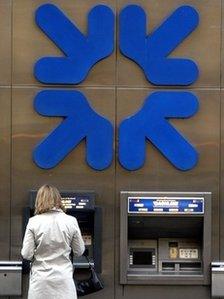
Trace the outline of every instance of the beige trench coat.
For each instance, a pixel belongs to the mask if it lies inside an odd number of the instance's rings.
[[[21,253],[24,259],[31,260],[32,264],[30,276],[30,282],[29,286],[28,299],[77,299],[76,291],[73,279],[73,267],[69,257],[72,248],[75,257],[83,254],[84,250],[84,244],[76,218],[66,215],[61,209],[54,209],[49,212],[35,216],[30,219],[26,229]]]

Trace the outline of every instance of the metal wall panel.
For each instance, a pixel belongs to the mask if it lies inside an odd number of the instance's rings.
[[[0,47],[0,70],[1,68],[0,77],[0,86],[3,85],[11,85],[11,11],[12,1],[10,0],[1,0],[0,3],[0,42],[1,40]]]
[[[223,161],[224,153],[224,91],[222,88],[221,93],[221,136],[220,141],[221,145],[220,156],[220,165],[221,169],[220,174],[220,219],[220,260],[224,261],[224,216],[223,218],[224,212],[224,159]]]
[[[59,165],[55,168],[50,170],[43,170],[37,167],[33,162],[31,158],[33,148],[55,125],[61,121],[59,118],[42,117],[34,112],[32,105],[33,99],[38,90],[33,88],[13,88],[12,131],[13,129],[12,150],[12,228],[11,241],[12,259],[19,259],[22,240],[22,212],[23,208],[27,203],[29,190],[34,189],[45,183],[49,183],[54,185],[61,189],[95,190],[98,196],[96,203],[103,208],[103,237],[102,270],[102,277],[106,286],[104,290],[98,294],[94,294],[94,298],[106,298],[110,299],[114,298],[114,201],[115,167],[114,163],[106,171],[96,171],[88,167],[85,161],[85,150],[83,142]],[[89,100],[92,106],[95,110],[115,123],[115,91],[112,89],[81,89]]]
[[[217,90],[195,90],[194,92],[198,97],[200,104],[200,110],[195,116],[189,119],[180,119],[171,121],[196,148],[200,154],[200,159],[198,164],[192,171],[182,172],[176,169],[149,143],[147,147],[147,159],[143,168],[136,171],[127,171],[117,164],[116,185],[116,194],[117,198],[116,205],[116,265],[116,283],[119,283],[119,190],[146,191],[212,191],[212,208],[213,212],[212,233],[212,255],[214,259],[219,257],[219,149],[220,129],[219,131],[220,117],[220,92]],[[161,286],[157,287],[134,287],[126,286],[124,287],[118,287],[116,291],[116,299],[124,298],[133,299],[137,297],[140,299],[146,298],[146,294],[151,295],[156,299],[171,298],[189,298],[188,288],[172,286],[168,287]],[[140,108],[145,98],[153,90],[143,89],[118,89],[117,96],[117,126],[123,118],[132,114]],[[209,298],[209,288],[201,287],[191,287],[191,293],[193,297],[196,293],[198,298],[203,299]]]
[[[173,57],[185,57],[193,59],[198,64],[200,71],[200,75],[198,81],[192,86],[197,87],[218,87],[220,84],[220,51],[221,41],[220,37],[221,21],[221,0],[188,0],[190,1],[182,0],[137,0],[118,0],[118,7],[119,11],[125,6],[129,4],[138,4],[144,8],[148,15],[148,33],[152,32],[161,22],[165,18],[171,14],[176,8],[182,5],[191,5],[198,10],[200,17],[200,22],[199,27],[170,55]],[[118,76],[117,85],[125,87],[131,86],[138,87],[146,87],[151,85],[146,79],[140,67],[134,62],[121,55],[118,50],[117,68]]]
[[[128,287],[128,289],[125,288],[123,294],[125,294],[121,297],[115,297],[118,298],[129,298],[127,299],[143,298],[164,299],[164,298],[169,299],[177,299],[181,298],[182,299],[197,298],[204,299],[211,298],[210,296],[210,292],[209,288],[205,287],[181,286],[159,286],[161,287],[151,286],[150,288],[145,286],[131,286],[133,287]]]
[[[0,114],[0,161],[0,199],[1,197],[0,204],[0,260],[5,260],[9,259],[10,255],[10,199],[10,167],[11,135],[11,92],[10,88],[0,87],[0,107],[1,105]]]
[[[224,86],[224,78],[223,74],[224,68],[224,57],[223,53],[224,41],[224,29],[223,31],[224,27],[223,21],[224,15],[224,0],[220,0],[222,1],[221,4],[222,21],[221,32],[220,31],[221,41],[221,69],[221,88],[223,88]]]
[[[123,287],[119,285],[119,191],[124,190],[212,191],[213,195],[212,205],[213,209],[212,246],[214,259],[224,258],[224,228],[223,217],[219,217],[224,211],[222,195],[224,191],[223,174],[223,161],[220,167],[223,150],[223,141],[220,155],[220,124],[224,111],[222,99],[222,112],[220,120],[220,77],[223,85],[224,80],[220,73],[223,68],[221,48],[221,3],[224,8],[224,0],[137,0],[104,0],[100,1],[92,0],[34,0],[0,0],[0,36],[4,42],[0,47],[0,85],[11,85],[11,2],[13,7],[13,59],[12,134],[12,149],[11,186],[12,194],[11,217],[11,237],[10,233],[10,136],[11,132],[10,105],[10,89],[0,89],[1,119],[0,132],[3,134],[0,159],[0,171],[2,183],[0,190],[2,197],[0,205],[1,221],[0,244],[1,250],[0,259],[9,258],[9,247],[11,241],[11,259],[18,259],[22,241],[22,209],[26,203],[29,189],[38,187],[42,184],[48,182],[62,189],[94,189],[98,194],[97,203],[103,207],[103,271],[102,275],[106,287],[102,292],[91,295],[85,298],[131,299],[151,297],[157,299],[197,298],[202,299],[210,298],[210,291],[208,287],[166,286],[157,287],[135,286]],[[132,3],[141,5],[148,13],[148,29],[150,33],[168,15],[180,5],[192,5],[200,12],[200,26],[172,53],[172,57],[188,57],[197,61],[200,71],[200,77],[194,85],[183,89],[194,89],[200,100],[200,110],[196,116],[188,120],[172,120],[171,122],[196,146],[200,153],[200,161],[196,168],[187,172],[177,171],[150,143],[147,148],[147,159],[144,167],[137,171],[126,171],[115,160],[110,168],[99,173],[89,168],[85,162],[84,143],[80,144],[59,166],[51,170],[40,170],[32,161],[31,156],[33,147],[61,120],[57,118],[44,118],[35,113],[32,106],[34,97],[38,90],[46,88],[33,78],[33,67],[36,60],[43,56],[58,56],[62,54],[34,23],[34,12],[43,3],[52,3],[58,5],[85,33],[87,29],[86,17],[89,10],[98,3],[109,5],[119,13],[124,6]],[[97,63],[90,72],[86,80],[80,85],[95,109],[107,117],[118,126],[122,119],[136,112],[149,92],[162,87],[154,87],[146,80],[142,71],[135,63],[121,55],[118,48],[110,57]],[[28,286],[27,276],[23,285],[25,299]],[[106,87],[124,87],[118,88],[115,102],[115,90]],[[219,211],[219,184],[221,180],[220,209]],[[84,88],[88,86],[102,87],[102,89],[94,88]],[[222,120],[222,142],[224,127]],[[114,247],[116,253],[114,265]]]
[[[224,25],[222,21],[222,32],[221,31],[222,37],[222,42],[221,69],[221,112],[220,110],[221,116],[221,133],[220,142],[221,146],[220,155],[220,169],[221,167],[220,176],[220,227],[220,260],[224,261],[224,216],[223,218],[224,212],[224,158],[223,160],[224,154],[224,88],[223,90],[224,84],[223,72],[224,70],[224,54],[223,50],[224,42]],[[223,21],[224,15],[224,1],[222,0],[222,19]]]
[[[34,21],[34,15],[37,8],[42,4],[49,3],[53,3],[63,10],[66,15],[79,26],[83,33],[87,33],[87,15],[90,9],[99,4],[104,4],[110,6],[115,11],[115,0],[103,0],[99,2],[94,0],[65,0],[50,0],[52,1],[38,0],[33,1],[27,0],[14,0],[13,3],[13,53],[13,84],[18,85],[40,85],[33,76],[33,68],[35,61],[44,56],[59,56],[63,55],[59,49],[54,45],[36,25]],[[115,84],[115,50],[112,56],[99,62],[93,67],[85,81],[80,85],[91,86],[108,85],[110,86]]]

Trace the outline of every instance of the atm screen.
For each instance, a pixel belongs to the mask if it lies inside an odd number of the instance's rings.
[[[152,265],[152,260],[153,260],[152,256],[154,254],[150,251],[133,251],[133,265]]]

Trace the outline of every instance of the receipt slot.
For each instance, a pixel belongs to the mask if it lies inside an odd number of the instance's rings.
[[[121,191],[120,216],[120,280],[121,284],[155,284],[204,285],[210,284],[211,242],[211,193],[206,192],[202,193],[156,192],[133,192]]]
[[[62,202],[63,202],[66,209],[66,214],[76,217],[78,221],[82,234],[85,244],[87,255],[92,265],[94,265],[96,272],[101,273],[101,259],[102,237],[102,209],[95,205],[95,199],[96,195],[95,192],[85,191],[61,191]],[[34,215],[35,203],[37,191],[30,191],[29,201],[29,205],[24,210],[24,232],[29,219],[31,217]],[[85,257],[82,256],[73,260],[74,267],[77,269],[84,269],[90,267]]]

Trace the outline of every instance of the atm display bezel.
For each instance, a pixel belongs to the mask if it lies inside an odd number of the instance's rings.
[[[156,249],[154,248],[147,248],[131,247],[129,250],[129,267],[132,268],[141,268],[156,269]],[[131,264],[131,259],[133,262],[134,257],[133,256],[134,252],[147,252],[152,254],[152,263],[150,264]],[[153,262],[153,258],[154,260],[154,265]]]

